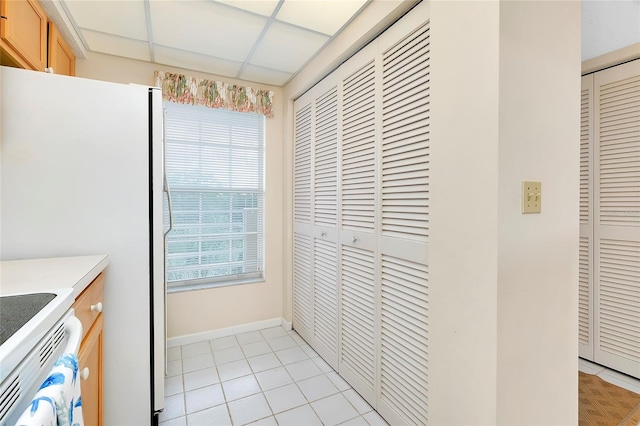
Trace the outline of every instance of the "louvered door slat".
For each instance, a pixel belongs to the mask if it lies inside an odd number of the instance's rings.
[[[337,194],[337,141],[338,137],[337,118],[337,88],[333,88],[317,99],[315,106],[315,135],[314,156],[315,160],[314,189],[314,221],[316,225],[335,226],[337,218],[336,212]]]
[[[601,85],[599,95],[599,135],[600,139],[599,160],[600,167],[599,192],[599,217],[601,225],[640,226],[640,81],[637,76]],[[624,137],[624,144],[618,139]]]
[[[341,211],[342,215],[341,224],[341,229],[369,232],[374,231],[375,185],[375,69],[374,62],[371,61],[343,80],[343,109],[342,138]]]
[[[581,92],[581,121],[580,144],[580,223],[585,225],[589,223],[590,205],[590,184],[589,177],[591,172],[590,161],[590,146],[591,142],[590,133],[590,110],[589,106],[590,88],[584,88]]]
[[[426,266],[382,254],[381,306],[382,310],[381,325],[382,334],[381,363],[381,398],[401,416],[415,424],[426,424],[427,366],[426,358],[428,346],[427,331],[428,287]],[[401,402],[408,398],[415,399],[420,403],[406,406]]]
[[[640,241],[628,241],[609,239],[601,239],[599,254],[599,295],[598,312],[599,336],[598,347],[600,351],[630,360],[640,365],[640,317]]]
[[[294,153],[294,220],[303,223],[310,223],[311,215],[311,176],[312,172],[311,163],[311,105],[307,105],[296,112],[295,118]]]
[[[375,353],[374,326],[374,253],[368,250],[342,245],[342,252],[341,311],[342,315],[341,330],[341,367],[349,368],[372,392],[374,387],[375,373],[375,366],[373,354]]]
[[[590,341],[590,328],[591,304],[589,284],[590,258],[590,250],[589,237],[581,237],[579,241],[579,342],[584,345],[588,345]]]
[[[382,68],[382,195],[381,227],[383,235],[426,242],[428,235],[428,218],[429,134],[429,54],[430,44],[428,29],[426,25],[383,53]],[[424,207],[417,210],[406,207],[417,205]],[[390,199],[394,200],[393,208],[386,202]]]
[[[336,257],[336,243],[315,238],[314,241],[314,251],[313,255],[314,263],[314,337],[323,345],[324,349],[333,355],[337,354],[337,331],[338,327],[337,314],[337,297],[338,290],[337,286]]]
[[[640,363],[640,309],[640,241],[625,241],[609,239],[601,239],[599,254],[600,258],[599,291],[599,349]]]
[[[312,269],[311,257],[312,253],[311,240],[310,236],[294,233],[294,245],[293,250],[294,254],[293,283],[293,299],[294,303],[293,318],[294,326],[302,336],[308,339],[311,337],[313,328],[313,304]]]

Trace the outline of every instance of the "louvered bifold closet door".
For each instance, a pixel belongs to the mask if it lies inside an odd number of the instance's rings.
[[[596,223],[594,229],[596,245],[595,250],[595,344],[594,357],[596,362],[604,364],[627,374],[640,378],[640,59],[596,73],[594,79],[596,145],[598,164],[598,171],[595,181],[595,203],[597,207]]]
[[[294,285],[293,292],[294,309],[293,310],[293,323],[297,332],[305,338],[310,339],[313,334],[313,303],[312,258],[312,244],[310,236],[294,232],[293,253],[294,253],[293,270]]]
[[[334,87],[316,99],[315,104],[314,175],[314,225],[336,228],[337,214],[337,163],[338,159],[337,152],[338,131],[337,108],[337,88]]]
[[[295,117],[294,164],[294,222],[307,224],[311,223],[311,193],[312,171],[311,152],[312,154],[312,140],[311,105],[307,104],[296,112]]]
[[[376,268],[374,251],[342,244],[341,261],[341,346],[339,372],[370,404],[375,405],[376,397],[375,391],[377,382],[376,365],[377,365],[376,312],[375,306],[376,296],[375,274]]]
[[[580,157],[580,203],[579,214],[580,226],[579,249],[579,356],[589,360],[593,360],[593,317],[592,313],[593,295],[593,262],[592,258],[593,232],[593,172],[593,82],[593,75],[582,76],[581,101]]]
[[[294,129],[293,200],[294,209],[293,214],[294,223],[293,260],[293,326],[300,335],[309,341],[313,335],[313,247],[311,218],[312,208],[312,107],[310,103],[301,102],[296,104]]]
[[[342,193],[341,207],[342,211],[342,218],[341,229],[371,233],[375,231],[376,155],[376,92],[375,64],[370,48],[351,59],[357,60],[361,57],[368,59],[363,66],[360,60],[354,63],[360,66],[343,80],[342,133],[342,173],[341,177]]]
[[[427,272],[428,258],[427,247],[429,231],[429,159],[430,74],[429,69],[430,47],[429,28],[427,23],[402,39],[382,49],[382,84],[381,185],[380,192],[381,208],[379,245],[381,270],[381,324],[380,387],[378,409],[391,424],[423,425],[427,423],[427,397],[428,375],[427,365],[428,343],[427,331],[428,321],[428,285]]]
[[[350,59],[349,63],[341,66],[342,85],[341,199],[341,222],[340,227],[341,261],[341,346],[339,372],[362,397],[375,407],[376,401],[378,349],[376,298],[379,291],[379,281],[377,277],[376,198],[377,177],[376,154],[376,118],[379,93],[376,84],[376,44],[371,44]]]
[[[312,89],[309,94],[313,99],[314,107],[313,111],[314,135],[313,148],[314,156],[313,196],[314,278],[314,324],[313,347],[333,368],[338,369],[338,347],[339,339],[338,316],[338,281],[338,204],[338,87],[328,79]]]
[[[338,369],[338,277],[336,259],[337,243],[319,238],[314,238],[314,250],[313,254],[314,264],[314,332],[312,346],[326,362],[330,364],[334,369]]]

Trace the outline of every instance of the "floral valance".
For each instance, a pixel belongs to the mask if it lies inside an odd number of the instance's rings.
[[[270,118],[273,117],[273,91],[262,90],[239,86],[222,82],[197,78],[175,73],[155,71],[155,84],[162,89],[163,100],[184,104],[199,105],[214,108],[222,108],[234,111],[245,112],[256,112]]]

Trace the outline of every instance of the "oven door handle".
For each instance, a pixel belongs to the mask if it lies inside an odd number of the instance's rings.
[[[74,316],[71,316],[65,320],[65,331],[68,335],[68,341],[64,353],[71,353],[77,355],[80,346],[82,335],[82,324],[78,318]]]

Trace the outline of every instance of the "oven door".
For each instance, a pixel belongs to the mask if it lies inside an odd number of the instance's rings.
[[[70,309],[45,335],[20,363],[2,382],[0,386],[0,426],[13,426],[21,415],[29,406],[33,397],[37,392],[48,375],[54,363],[62,353],[77,353],[82,335],[82,326],[80,322],[74,315],[73,309]]]

